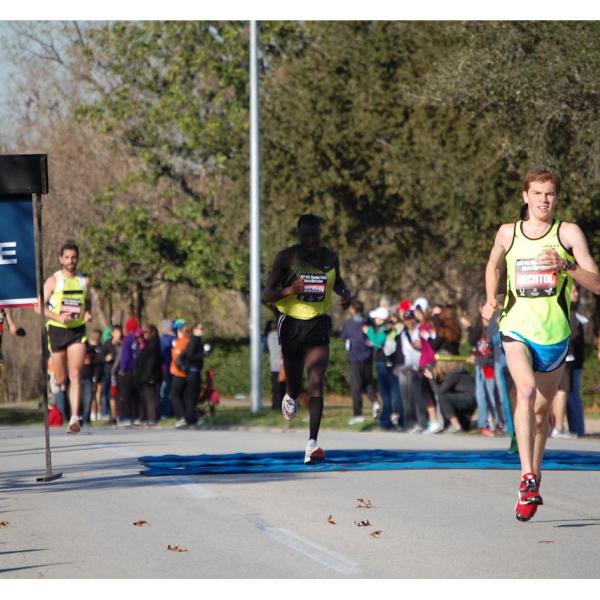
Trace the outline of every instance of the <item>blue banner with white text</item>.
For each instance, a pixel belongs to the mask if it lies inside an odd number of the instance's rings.
[[[33,306],[37,300],[36,270],[33,209],[31,196],[18,197],[8,196],[0,198],[0,307]]]

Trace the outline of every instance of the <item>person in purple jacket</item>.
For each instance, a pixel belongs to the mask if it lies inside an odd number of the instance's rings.
[[[143,330],[138,327],[134,328],[128,327],[127,335],[124,340],[121,349],[119,361],[118,377],[119,399],[119,426],[131,426],[136,418],[135,409],[137,405],[137,393],[134,374],[139,341],[143,336]]]
[[[365,419],[362,413],[362,394],[366,393],[372,405],[374,419],[380,409],[373,377],[373,349],[364,331],[365,320],[363,303],[356,299],[351,302],[349,309],[351,316],[342,326],[341,336],[345,343],[348,356],[350,371],[350,382],[353,410],[353,415],[349,421],[350,425],[363,423]]]

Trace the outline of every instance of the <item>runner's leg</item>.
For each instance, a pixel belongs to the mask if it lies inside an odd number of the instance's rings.
[[[54,370],[54,378],[57,385],[60,386],[64,385],[66,383],[67,365],[67,354],[66,350],[62,350],[51,353],[51,357]]]
[[[310,426],[309,439],[317,440],[323,409],[323,397],[324,377],[329,361],[329,347],[327,345],[312,347],[307,351],[305,359],[305,365],[307,370],[308,382],[308,391],[310,399],[309,411],[310,413]]]
[[[81,379],[80,374],[84,362],[86,351],[85,343],[73,343],[68,346],[66,350],[66,354],[69,377],[69,397],[71,408],[71,416],[81,417]]]
[[[509,371],[515,384],[516,392],[516,398],[514,412],[514,426],[521,464],[522,474],[534,472],[534,439],[536,432],[535,418],[536,382],[531,363],[531,357],[529,351],[523,342],[516,341],[504,342],[504,348]]]
[[[535,421],[536,425],[533,452],[533,466],[532,471],[539,476],[541,472],[541,465],[545,448],[546,442],[550,432],[550,418],[552,403],[563,373],[564,365],[553,371],[545,373],[535,373],[535,379],[537,391],[535,405]]]
[[[302,391],[302,382],[304,367],[304,362],[302,359],[295,356],[287,356],[283,355],[283,360],[287,386],[287,394],[296,401]]]

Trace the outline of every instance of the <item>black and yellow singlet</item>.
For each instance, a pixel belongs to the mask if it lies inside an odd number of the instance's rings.
[[[73,277],[68,278],[63,275],[61,271],[57,271],[54,275],[56,282],[56,286],[48,302],[50,310],[56,314],[67,313],[71,313],[74,317],[65,323],[53,320],[48,321],[47,325],[54,327],[70,329],[81,327],[84,323],[84,314],[86,309],[87,289],[85,278],[82,274],[78,274]]]
[[[564,272],[558,272],[537,264],[536,258],[544,249],[553,248],[565,260],[574,261],[572,254],[561,244],[559,236],[560,220],[555,219],[549,231],[541,238],[529,238],[523,233],[522,220],[516,223],[511,246],[506,254],[507,280],[507,291],[503,310],[499,323],[501,333],[516,332],[527,339],[538,344],[549,345],[559,343],[570,336],[569,316],[570,312],[570,292],[574,281]]]
[[[319,268],[297,258],[293,263],[288,281],[290,283],[296,279],[302,279],[305,285],[303,294],[292,295],[282,298],[275,303],[279,311],[296,319],[307,320],[327,313],[331,305],[332,291],[335,284],[335,268]]]

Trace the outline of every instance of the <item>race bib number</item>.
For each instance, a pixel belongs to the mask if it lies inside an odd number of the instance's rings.
[[[557,272],[544,266],[540,266],[535,259],[520,259],[516,261],[516,276],[515,280],[516,294],[519,297],[547,297],[556,295],[557,287]]]
[[[304,289],[303,293],[298,295],[298,300],[306,302],[319,302],[324,300],[328,276],[325,274],[309,275],[302,275],[298,276],[304,281]]]
[[[79,318],[81,311],[81,301],[73,299],[66,299],[66,298],[62,300],[61,307],[61,313],[65,313],[70,314],[72,318]]]

